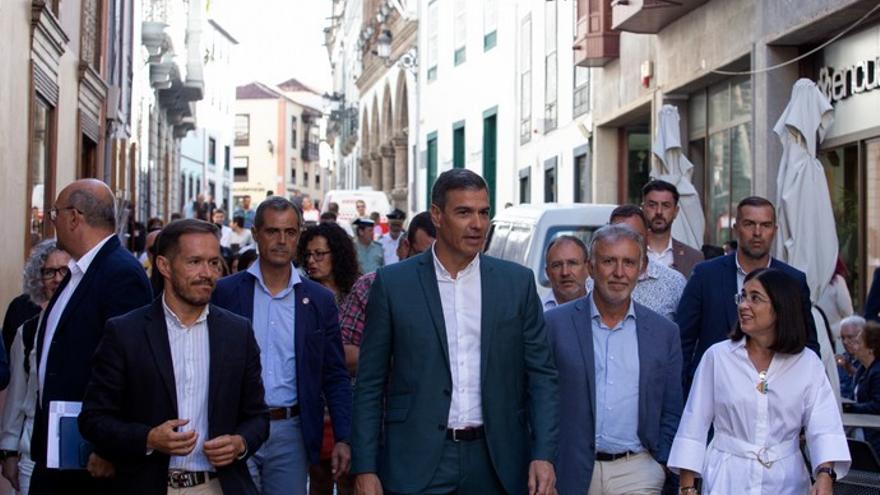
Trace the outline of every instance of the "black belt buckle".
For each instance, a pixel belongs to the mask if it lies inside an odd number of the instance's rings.
[[[471,441],[477,440],[484,437],[484,430],[482,426],[467,428],[459,429],[447,429],[447,438],[454,442]]]
[[[205,483],[208,477],[204,473],[183,471],[168,471],[168,486],[175,489],[186,488],[190,488]]]
[[[636,455],[636,453],[629,451],[621,453],[609,453],[597,452],[595,455],[595,460],[603,462],[607,462],[614,461],[619,459]]]

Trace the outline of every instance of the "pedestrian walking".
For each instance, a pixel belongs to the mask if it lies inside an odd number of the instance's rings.
[[[262,495],[306,493],[308,466],[319,462],[325,401],[329,407],[336,437],[334,457],[338,475],[346,472],[350,461],[349,439],[351,422],[351,385],[345,367],[339,331],[338,312],[333,294],[316,282],[301,277],[293,263],[303,222],[295,205],[285,198],[273,196],[263,201],[258,208],[254,220],[254,236],[259,249],[259,257],[250,267],[219,281],[213,297],[214,303],[250,320],[259,346],[263,380],[271,421],[268,441],[247,461],[250,472]]]
[[[660,494],[666,478],[664,467],[680,417],[682,407],[680,342],[676,324],[634,300],[633,293],[646,260],[644,238],[626,225],[609,225],[596,231],[592,237],[590,267],[595,286],[589,295],[569,304],[546,311],[547,329],[559,370],[560,424],[560,449],[556,463],[559,494],[620,494],[625,493]]]
[[[481,254],[489,225],[490,206],[487,183],[468,169],[452,169],[441,174],[433,185],[431,213],[438,235],[433,248],[414,258],[379,270],[371,289],[355,393],[352,433],[353,466],[358,494],[399,493],[449,493],[472,494],[533,492],[539,495],[553,494],[555,481],[553,464],[557,451],[558,411],[557,379],[532,273],[526,268]]]
[[[157,300],[125,315],[109,320],[94,359],[94,367],[78,421],[84,437],[113,461],[117,472],[109,492],[121,495],[173,493],[179,495],[254,495],[258,493],[249,475],[245,460],[259,450],[269,433],[269,419],[261,380],[260,352],[248,321],[209,303],[222,266],[217,226],[193,218],[169,223],[157,240],[157,268],[164,278],[166,288]]]
[[[95,452],[88,456],[88,470],[61,470],[47,467],[49,407],[53,401],[82,401],[92,371],[91,362],[107,320],[148,304],[152,299],[152,292],[144,270],[135,258],[120,243],[115,233],[116,220],[114,195],[107,185],[95,179],[84,179],[73,182],[61,191],[48,214],[55,227],[58,247],[70,254],[69,272],[51,300],[40,323],[35,348],[37,355],[39,391],[30,450],[35,464],[30,490],[31,494],[84,493],[98,493],[103,484],[95,480],[113,475],[113,466]]]
[[[378,241],[383,249],[383,258],[384,260],[383,267],[397,262],[400,260],[397,254],[397,249],[400,241],[403,237],[404,231],[404,222],[406,218],[406,214],[401,210],[396,208],[388,213],[387,217],[389,225],[389,232],[382,235]]]
[[[569,235],[564,235],[554,239],[548,244],[545,255],[545,273],[551,285],[551,289],[542,300],[542,306],[545,311],[582,297],[586,294],[586,282],[589,275],[589,257],[587,248],[583,241],[577,237]]]
[[[358,218],[352,223],[355,228],[355,245],[361,273],[370,273],[384,266],[384,251],[381,244],[374,240],[374,230],[375,222],[368,218]]]

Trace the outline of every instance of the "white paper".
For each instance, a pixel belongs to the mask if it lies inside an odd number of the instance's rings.
[[[58,469],[60,465],[60,422],[62,417],[78,417],[82,407],[82,402],[62,401],[50,401],[49,408],[47,443],[47,467],[51,469]]]

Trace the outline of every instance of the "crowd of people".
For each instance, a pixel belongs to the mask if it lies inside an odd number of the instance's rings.
[[[850,470],[847,434],[880,449],[878,431],[845,431],[836,395],[820,358],[818,332],[828,332],[835,348],[844,412],[880,415],[880,327],[877,311],[854,316],[842,262],[817,306],[826,323],[817,327],[804,274],[770,255],[777,228],[774,204],[761,197],[744,198],[737,206],[731,253],[710,259],[671,236],[680,198],[674,184],[654,179],[642,188],[642,204],[617,206],[604,226],[586,236],[565,235],[547,240],[544,255],[550,290],[540,296],[531,269],[483,254],[490,225],[489,187],[477,173],[455,168],[438,176],[431,192],[431,208],[409,219],[398,209],[387,213],[387,233],[360,203],[351,226],[338,223],[336,204],[321,214],[309,198],[296,203],[270,194],[254,208],[248,196],[230,216],[204,196],[173,221],[148,220],[141,243],[130,252],[118,240],[113,192],[101,181],[79,180],[62,189],[49,213],[57,237],[35,245],[24,267],[23,294],[9,304],[3,326],[0,385],[8,388],[0,422],[2,473],[19,493],[330,494],[492,493],[567,494],[695,493],[832,494],[832,483]],[[58,417],[59,408],[72,402],[81,410],[73,423]]]

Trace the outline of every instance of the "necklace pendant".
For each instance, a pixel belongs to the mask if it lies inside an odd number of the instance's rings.
[[[766,371],[761,371],[759,374],[759,380],[756,387],[757,391],[762,394],[766,395],[769,389],[768,383],[767,382]]]

